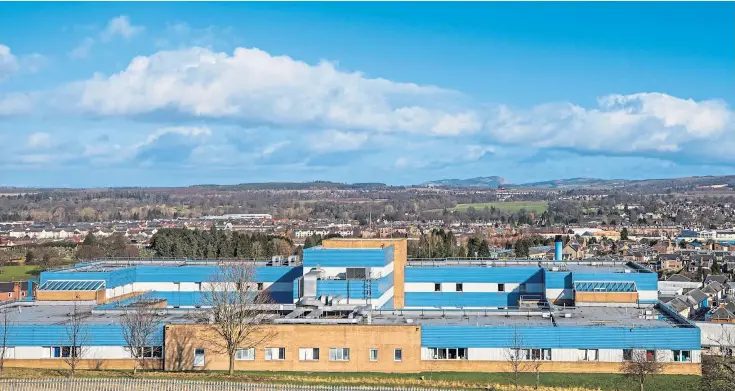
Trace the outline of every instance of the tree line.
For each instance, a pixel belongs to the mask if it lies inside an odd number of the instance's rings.
[[[287,238],[259,233],[227,232],[213,228],[209,230],[192,230],[184,228],[172,228],[162,229],[156,232],[151,239],[151,247],[157,256],[164,257],[187,258],[222,258],[263,259],[278,255],[286,256],[294,254],[296,249],[291,240]]]

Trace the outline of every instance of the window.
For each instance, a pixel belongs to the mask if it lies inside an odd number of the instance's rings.
[[[56,346],[50,348],[52,358],[62,358],[79,357],[80,351],[80,347],[62,346]]]
[[[202,289],[202,284],[203,283],[199,282],[194,283],[196,284],[196,290],[201,291]]]
[[[369,351],[369,360],[373,362],[378,360],[378,349],[376,348],[371,348]]]
[[[673,351],[674,355],[674,361],[677,362],[691,362],[691,351],[679,350],[675,350]]]
[[[526,352],[526,360],[539,361],[551,361],[551,349],[528,349]]]
[[[203,367],[205,364],[205,352],[204,348],[196,348],[194,354],[194,361],[193,366],[196,367]]]
[[[596,349],[579,349],[579,360],[582,361],[598,361],[598,350]]]
[[[434,286],[434,291],[436,292],[440,292],[442,291],[441,286],[441,284],[439,283],[435,283]]]
[[[498,284],[498,292],[504,292],[505,290],[505,284]]]
[[[457,283],[456,286],[456,291],[458,292],[462,292],[463,290],[463,284],[461,283]]]
[[[302,361],[318,361],[319,359],[319,348],[300,348],[299,351],[299,360]]]
[[[255,359],[255,349],[253,348],[240,348],[236,350],[235,359],[238,360],[242,360],[251,361]]]
[[[623,352],[623,361],[632,361],[633,359],[633,350],[631,349],[624,349]]]
[[[148,359],[158,359],[162,358],[162,346],[145,346],[147,347],[137,348],[137,358]]]
[[[468,360],[468,348],[429,348],[431,360]]]
[[[262,291],[264,288],[264,284],[262,282],[258,282],[260,283],[257,283],[257,289],[258,291]]]
[[[525,283],[521,283],[520,285],[519,283],[519,292],[522,293],[526,293],[526,285]]]
[[[4,353],[4,358],[9,359],[15,358],[15,347],[6,346]]]
[[[285,360],[285,353],[286,349],[284,348],[266,348],[265,351],[265,360],[269,361],[274,360]]]
[[[650,362],[656,361],[656,351],[654,350],[646,350],[646,361],[652,361]]]
[[[349,361],[350,353],[350,349],[348,348],[330,348],[329,353],[329,360],[332,361]]]
[[[14,293],[10,292],[8,294],[9,299],[10,298],[12,298],[12,294]]]
[[[394,362],[395,360],[397,362],[402,361],[402,349],[395,349],[394,352]]]

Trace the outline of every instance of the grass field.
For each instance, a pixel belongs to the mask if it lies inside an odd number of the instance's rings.
[[[450,389],[477,390],[481,389],[512,390],[510,374],[500,373],[442,373],[402,374],[368,373],[314,373],[292,372],[237,372],[232,378],[221,372],[155,372],[141,372],[137,377],[146,378],[212,381],[232,381],[266,383],[312,384],[381,386],[390,387],[432,387]],[[609,391],[638,390],[637,384],[621,375],[607,374],[581,374],[545,373],[540,376],[542,387],[538,390],[600,390]],[[700,377],[683,375],[656,375],[646,381],[646,391],[693,391],[698,389]],[[6,368],[4,378],[45,378],[65,376],[66,371]],[[80,371],[77,377],[128,377],[132,373],[123,371]],[[531,374],[521,374],[522,390],[532,390],[535,383],[535,377]]]
[[[26,280],[30,278],[38,277],[40,270],[37,266],[7,266],[0,268],[0,282],[15,281],[19,281]]]
[[[493,207],[499,210],[506,212],[514,213],[524,209],[529,212],[533,212],[537,214],[542,213],[548,209],[548,203],[545,201],[509,201],[505,202],[497,202],[477,203],[459,204],[455,207],[447,210],[452,211],[460,211],[464,212],[471,207],[472,207],[479,211],[483,210],[486,207]],[[429,212],[436,212],[442,210],[430,210]]]

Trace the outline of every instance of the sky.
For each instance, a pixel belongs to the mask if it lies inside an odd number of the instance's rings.
[[[514,183],[576,177],[636,179],[735,174],[735,3],[343,3],[0,3],[0,185],[38,187],[167,186],[286,181],[380,182],[390,184],[416,184],[435,179],[501,176]]]

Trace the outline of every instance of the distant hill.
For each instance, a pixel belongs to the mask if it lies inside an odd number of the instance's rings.
[[[549,181],[534,182],[515,185],[513,187],[522,187],[527,188],[531,187],[536,188],[559,188],[582,187],[607,187],[622,186],[632,181],[621,179],[614,179],[610,180],[594,178],[569,178],[570,179],[547,180]]]
[[[364,190],[384,188],[388,185],[381,183],[359,183],[349,184],[325,181],[315,181],[313,182],[276,182],[254,183],[247,183],[232,185],[225,185],[207,184],[191,186],[189,188],[200,188],[212,190],[229,191],[254,190],[306,190],[329,189],[341,189]]]
[[[423,183],[422,186],[437,187],[472,187],[495,188],[510,183],[503,178],[498,176],[491,176],[489,177],[479,177],[467,179],[442,179]]]
[[[701,176],[677,178],[634,180],[620,179],[578,178],[559,179],[536,182],[513,184],[498,176],[472,178],[468,179],[444,179],[426,182],[421,186],[456,188],[496,188],[500,187],[515,188],[563,189],[584,188],[623,188],[633,190],[647,189],[652,190],[660,190],[669,189],[678,190],[711,189],[722,190],[735,189],[735,175],[729,176]]]

